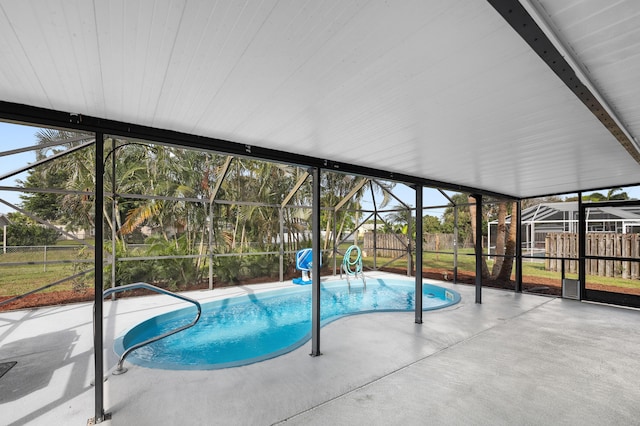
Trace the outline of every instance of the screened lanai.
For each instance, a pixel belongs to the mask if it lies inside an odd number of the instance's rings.
[[[323,172],[331,171],[358,177],[401,182],[415,189],[414,210],[423,211],[422,189],[428,187],[469,194],[480,207],[486,199],[520,201],[527,198],[640,184],[640,112],[637,76],[640,71],[640,6],[631,0],[618,2],[567,0],[442,1],[356,2],[211,2],[163,1],[133,4],[125,1],[88,2],[55,0],[44,3],[36,1],[0,1],[0,49],[3,59],[0,71],[0,120],[90,134],[95,152],[89,168],[95,169],[94,187],[78,189],[94,201],[95,223],[102,223],[108,162],[103,149],[110,136],[287,164],[308,170],[311,186],[312,248],[320,253],[320,180]],[[102,306],[103,228],[95,226],[95,263],[96,273],[96,311],[100,319]],[[481,302],[481,243],[476,243],[476,301]],[[96,386],[95,422],[101,421],[104,414],[101,385]],[[312,353],[320,355],[318,323],[313,327]],[[319,287],[319,256],[314,257],[314,293]],[[102,336],[97,332],[96,353],[102,353]],[[422,250],[415,250],[416,264],[422,264]],[[1,171],[3,180],[13,176],[11,170]],[[579,201],[578,211],[584,216],[585,203]],[[102,370],[102,360],[96,357],[96,371]],[[580,256],[583,266],[588,257],[584,251]],[[416,286],[422,281],[417,271]],[[521,261],[521,251],[513,259]]]

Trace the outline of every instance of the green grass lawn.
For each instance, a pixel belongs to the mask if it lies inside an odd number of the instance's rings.
[[[0,297],[20,295],[44,286],[92,267],[92,263],[71,263],[73,261],[86,260],[88,255],[92,256],[92,252],[80,249],[74,240],[72,245],[67,241],[62,241],[54,247],[48,247],[46,251],[42,248],[9,252],[0,254]],[[72,289],[74,284],[69,281],[44,290],[46,292]],[[6,265],[11,263],[44,262],[46,258],[46,262],[63,261],[70,263],[59,264],[38,264]]]
[[[544,262],[529,262],[525,260],[523,263],[523,277],[536,277],[557,280],[559,286],[561,283],[561,272],[546,271]],[[423,258],[423,264],[425,268],[447,269],[453,271],[453,263],[454,255],[445,253],[424,253]],[[640,288],[640,280],[634,280],[618,278],[588,275],[587,278],[587,285],[592,284],[597,284],[627,288]],[[458,271],[463,271],[475,274],[475,256],[472,249],[459,250],[458,261]],[[393,262],[387,266],[401,268],[406,268],[407,264],[406,256]],[[373,257],[369,256],[364,259],[365,266],[373,267]],[[392,260],[389,258],[377,257],[377,264],[381,265]],[[565,278],[578,279],[577,274],[565,273]],[[490,270],[494,262],[490,260],[487,263]],[[511,278],[515,280],[515,268]]]
[[[12,266],[7,266],[6,263],[31,262],[42,262],[44,258],[44,250],[26,251],[0,254],[0,296],[15,296],[33,290],[92,267],[91,263],[79,264],[54,264],[44,265],[40,264]],[[92,254],[91,250],[77,248],[61,249],[51,249],[47,250],[46,261],[70,261],[90,258]],[[560,286],[561,278],[560,272],[545,271],[544,262],[529,262],[525,260],[523,264],[523,277],[539,277],[555,280]],[[424,253],[424,267],[453,270],[453,255],[446,253]],[[587,284],[599,284],[624,288],[640,288],[640,280],[634,280],[593,276],[588,276]],[[458,270],[475,274],[475,257],[472,249],[460,249],[458,259]],[[387,266],[406,269],[407,265],[406,255],[392,262]],[[73,282],[67,282],[45,290],[50,291],[69,290],[73,288]],[[363,259],[365,266],[373,267],[373,256],[369,255]],[[62,241],[57,247],[77,246],[77,242]],[[392,260],[389,258],[377,257],[378,267]],[[333,264],[333,259],[328,255],[324,261]],[[577,274],[566,274],[567,278],[577,278]],[[92,279],[86,279],[87,284],[92,285]],[[490,269],[493,263],[489,261],[488,265]],[[339,256],[338,261],[343,257]]]

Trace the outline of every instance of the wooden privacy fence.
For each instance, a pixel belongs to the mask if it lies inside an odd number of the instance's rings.
[[[377,233],[376,245],[377,251],[377,256],[386,257],[397,257],[407,252],[407,236],[403,234],[381,233]],[[454,248],[454,234],[432,233],[424,234],[423,241],[423,250],[430,251],[438,251],[453,252]],[[366,232],[364,235],[364,242],[363,249],[367,255],[373,256],[373,250],[374,232]],[[466,241],[463,243],[459,243],[458,248],[469,247],[473,247],[472,241]]]
[[[382,233],[376,233],[376,256],[394,258],[402,255],[406,255],[407,249],[407,236],[402,234]],[[374,232],[366,232],[364,235],[363,251],[366,256],[373,256],[374,248]]]
[[[586,237],[586,256],[623,257],[632,258],[640,260],[640,234],[629,234],[607,233],[597,232],[599,233],[588,233]],[[638,279],[640,275],[640,262],[597,259],[586,259],[586,274],[609,277],[616,277],[626,279]],[[547,257],[553,257],[578,258],[578,233],[548,233],[545,239],[545,253]],[[551,259],[545,259],[545,268],[550,271],[561,271],[561,260]],[[565,271],[571,273],[577,273],[578,265],[577,260],[565,261]]]

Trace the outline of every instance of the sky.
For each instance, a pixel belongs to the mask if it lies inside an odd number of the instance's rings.
[[[37,143],[35,135],[39,128],[34,127],[0,122],[0,152],[3,152],[19,148],[31,146]],[[31,151],[25,153],[0,156],[0,175],[4,175],[20,168],[35,160],[35,152]],[[0,190],[0,198],[16,205],[21,202],[18,192]],[[27,175],[27,171],[20,174],[4,180],[0,182],[0,186],[16,186],[16,180],[25,179]],[[0,213],[6,213],[14,211],[9,207],[0,203]]]
[[[27,165],[35,160],[35,151],[30,151],[25,153],[10,155],[2,155],[2,152],[18,148],[36,145],[37,141],[35,135],[40,128],[22,125],[0,122],[0,176]],[[440,206],[445,205],[449,202],[438,190],[426,187],[423,192],[423,206]],[[408,205],[415,206],[415,191],[402,183],[397,183],[394,188],[394,194]],[[0,189],[0,198],[18,206],[21,202],[20,193]],[[16,186],[16,180],[26,178],[28,172],[25,172],[0,182],[0,186]],[[640,187],[624,188],[628,193],[630,197],[640,199]],[[363,201],[363,209],[372,209],[373,205],[371,201],[370,191],[366,191],[366,195]],[[442,217],[445,208],[424,211],[425,213],[433,216]],[[10,213],[14,210],[0,202],[0,214]],[[396,199],[391,201],[386,208],[391,208],[399,204]],[[381,194],[376,193],[376,200],[380,200]],[[456,192],[445,191],[450,195]],[[601,192],[606,194],[606,190]]]

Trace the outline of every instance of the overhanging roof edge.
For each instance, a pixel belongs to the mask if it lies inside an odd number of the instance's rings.
[[[336,161],[230,141],[226,140],[133,124],[79,114],[64,112],[21,104],[0,101],[0,119],[86,131],[125,136],[192,148],[196,148],[233,155],[316,168],[337,172],[377,178],[468,193],[477,193],[493,197],[517,200],[519,197],[507,194],[419,177]]]
[[[558,49],[553,42],[521,3],[517,0],[487,0],[490,4],[521,37],[531,48],[590,111],[622,146],[636,162],[640,164],[640,152],[631,137],[627,129],[622,128],[617,118],[611,114],[606,105],[606,99],[590,87],[590,82],[585,83],[578,75],[582,71],[573,69],[575,65],[570,64],[566,57]],[[603,98],[603,104],[598,100]]]

